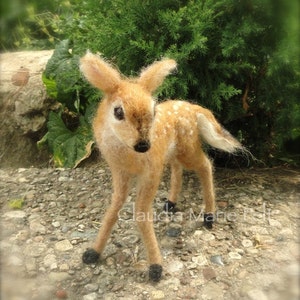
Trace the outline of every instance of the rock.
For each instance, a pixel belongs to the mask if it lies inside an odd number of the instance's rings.
[[[211,281],[204,285],[201,295],[201,299],[206,300],[224,299],[223,296],[223,289],[217,284]]]
[[[54,267],[55,265],[57,269],[57,260],[55,255],[53,254],[49,254],[45,256],[43,260],[45,266],[51,268],[51,269],[55,269]]]
[[[73,249],[73,245],[71,244],[69,240],[64,240],[57,242],[55,245],[55,249],[59,251],[63,251],[61,252],[67,251]]]
[[[96,292],[98,290],[99,286],[99,285],[95,283],[93,283],[85,285],[84,289],[88,292]]]
[[[46,232],[46,227],[40,223],[40,220],[35,219],[30,222],[30,227],[31,233],[36,235],[39,234],[45,234]]]
[[[166,234],[167,236],[172,237],[178,237],[181,233],[181,228],[177,227],[171,227],[167,229]]]
[[[64,290],[57,290],[55,294],[58,299],[64,299],[68,298],[67,292]]]
[[[204,233],[201,237],[202,240],[206,242],[211,241],[215,239],[215,236],[213,234],[209,233]]]
[[[248,248],[253,246],[253,242],[251,240],[247,239],[243,239],[241,243],[242,243],[243,247]]]
[[[172,260],[167,264],[166,269],[169,273],[173,273],[181,271],[184,267],[184,265],[181,261],[177,260]]]
[[[50,279],[55,282],[61,282],[68,279],[71,276],[68,273],[64,272],[50,272],[49,276],[49,280]]]
[[[282,227],[282,225],[278,220],[272,219],[267,220],[269,221],[269,225],[272,227],[275,227],[281,229]]]
[[[243,257],[237,252],[229,252],[228,255],[230,259],[239,260]]]
[[[215,264],[219,265],[224,266],[224,264],[222,260],[222,257],[219,255],[213,255],[215,256],[211,256],[210,261]]]
[[[251,290],[247,292],[247,297],[248,295],[249,299],[254,300],[268,300],[268,298],[264,292],[260,290],[254,289],[252,290]]]
[[[191,258],[192,262],[199,266],[203,266],[208,264],[208,262],[206,258],[203,254],[200,254]]]
[[[4,213],[3,217],[5,218],[14,219],[23,219],[26,215],[27,214],[23,211],[19,210],[15,210],[13,211],[9,211],[5,213]]]
[[[98,296],[96,292],[95,292],[88,294],[83,296],[83,298],[81,299],[86,300],[97,300],[98,298]]]
[[[151,299],[156,300],[160,299],[164,299],[165,297],[165,293],[163,291],[159,290],[155,290],[151,292]]]
[[[45,163],[48,159],[48,155],[44,152],[39,151],[36,146],[36,139],[41,137],[42,132],[45,127],[46,119],[50,110],[56,105],[47,96],[45,87],[42,81],[42,74],[48,60],[54,51],[50,50],[45,51],[26,51],[0,54],[1,67],[0,90],[0,97],[2,100],[0,106],[0,118],[1,122],[0,131],[0,154],[0,167],[4,166],[8,167],[17,166],[30,166],[37,163],[41,160]]]
[[[52,222],[52,226],[56,228],[60,227],[60,222],[56,221],[54,222]]]
[[[204,278],[208,281],[209,281],[217,277],[217,275],[214,269],[210,267],[207,267],[202,270],[202,271]]]

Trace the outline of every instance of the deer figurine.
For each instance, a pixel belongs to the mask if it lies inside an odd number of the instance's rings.
[[[152,203],[158,188],[165,164],[169,164],[171,169],[171,185],[168,199],[164,206],[164,210],[168,212],[174,212],[178,195],[181,189],[183,168],[193,170],[198,174],[202,187],[205,206],[204,224],[207,228],[211,228],[214,220],[215,204],[212,163],[202,149],[202,140],[212,146],[230,153],[243,149],[241,144],[223,129],[209,110],[197,105],[184,101],[169,100],[158,104],[152,95],[162,83],[166,76],[176,68],[176,62],[171,59],[163,59],[154,63],[142,70],[139,77],[129,79],[122,76],[119,71],[99,56],[88,52],[80,61],[80,70],[89,82],[104,93],[104,97],[100,103],[93,122],[93,129],[96,142],[112,173],[113,191],[111,203],[104,216],[103,222],[93,247],[86,250],[82,258],[84,263],[93,264],[97,262],[104,248],[121,209],[129,193],[132,180],[135,176],[137,183],[137,196],[135,206],[135,214],[139,216],[136,220],[146,249],[149,265],[149,279],[157,283],[162,277],[162,258],[153,225],[152,208]]]

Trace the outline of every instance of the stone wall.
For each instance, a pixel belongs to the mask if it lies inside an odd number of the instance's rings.
[[[8,53],[4,53],[0,54],[1,77],[0,78],[0,167],[24,167],[46,165],[49,159],[47,151],[41,151],[37,149],[36,142],[42,137],[45,132],[47,116],[50,110],[54,107],[55,103],[47,97],[45,88],[42,81],[42,74],[48,61],[54,50],[46,50],[44,51],[31,51]]]

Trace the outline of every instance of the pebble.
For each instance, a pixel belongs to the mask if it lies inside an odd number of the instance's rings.
[[[282,224],[277,220],[273,219],[269,219],[269,224],[271,227],[275,227],[281,229],[282,228]]]
[[[81,299],[86,300],[97,300],[98,298],[98,296],[96,292],[95,292],[88,294],[83,296],[83,298]]]
[[[230,259],[238,260],[242,259],[242,256],[237,252],[229,252],[228,255]]]
[[[211,256],[210,261],[215,264],[222,266],[224,266],[224,264],[222,260],[222,257],[219,255],[213,255],[215,256]]]
[[[103,299],[107,300],[124,299],[200,299],[204,300],[221,299],[283,299],[280,293],[286,288],[295,299],[299,299],[298,280],[300,275],[298,266],[299,248],[297,241],[297,189],[292,187],[290,191],[275,193],[270,190],[274,185],[265,185],[264,199],[267,209],[272,208],[272,213],[267,219],[262,219],[261,207],[256,208],[258,196],[247,192],[250,182],[262,196],[262,189],[255,183],[259,178],[249,176],[241,186],[232,186],[232,190],[223,189],[223,181],[217,189],[220,196],[224,192],[224,208],[238,216],[234,222],[228,223],[225,218],[218,220],[211,232],[203,228],[201,219],[197,221],[189,212],[189,207],[199,212],[199,197],[194,189],[198,184],[197,180],[186,177],[188,183],[180,203],[182,214],[174,217],[170,217],[168,223],[159,220],[155,221],[155,229],[163,257],[163,278],[157,285],[148,281],[149,263],[143,259],[147,256],[140,237],[132,223],[133,201],[136,197],[136,188],[128,198],[129,219],[123,219],[114,229],[101,258],[102,263],[91,265],[83,264],[81,258],[86,248],[90,247],[95,239],[111,195],[111,183],[110,172],[101,168],[63,169],[24,169],[20,175],[0,168],[0,185],[2,200],[7,201],[12,198],[25,197],[25,204],[22,210],[10,210],[4,201],[2,208],[0,252],[5,255],[1,263],[3,286],[14,291],[24,291],[24,296],[8,295],[7,299],[77,299],[90,300]],[[167,195],[169,183],[167,180],[165,184],[158,192],[154,206],[155,211],[161,212],[162,206],[161,195]],[[20,176],[29,181],[22,184],[17,183]],[[226,205],[227,198],[238,206]],[[261,218],[251,218],[250,212],[259,216]],[[245,220],[243,214],[244,210],[249,212]],[[285,199],[290,199],[289,204],[283,204]],[[58,291],[62,291],[62,295],[58,297]]]
[[[166,234],[167,236],[172,237],[178,237],[181,233],[181,228],[176,227],[172,227],[168,229],[167,228]]]
[[[252,290],[251,290],[247,292],[247,297],[248,295],[249,299],[254,300],[268,300],[268,298],[264,292],[260,290],[254,289]]]
[[[209,281],[217,277],[217,275],[214,269],[210,267],[207,267],[202,270],[202,271],[204,278],[208,281]]]
[[[14,219],[23,219],[26,215],[27,214],[23,211],[19,210],[15,210],[13,211],[9,211],[5,213],[4,213],[3,217],[5,218]]]
[[[55,245],[55,249],[59,251],[63,251],[61,252],[67,251],[73,249],[73,245],[71,244],[69,240],[64,240],[57,242]]]
[[[34,235],[41,234],[46,234],[46,227],[44,225],[43,226],[39,220],[32,220],[29,225],[30,227],[31,233],[36,234]]]
[[[173,260],[169,262],[168,263],[166,267],[166,270],[170,273],[174,273],[180,271],[184,268],[184,264],[181,261],[177,260]]]
[[[57,282],[61,282],[68,279],[71,276],[68,273],[64,272],[50,272],[49,275],[49,277],[52,281]]]
[[[208,264],[208,262],[206,258],[203,254],[199,254],[199,255],[192,257],[191,261],[192,259],[192,263],[193,262],[199,266],[203,266]]]
[[[247,248],[252,247],[253,247],[253,242],[251,240],[247,239],[243,239],[241,243],[242,243],[243,247]]]
[[[151,299],[155,300],[164,299],[165,297],[165,293],[163,291],[159,290],[155,290],[151,292]]]
[[[84,285],[86,286],[84,287],[87,292],[96,292],[98,290],[99,286],[99,285],[95,283],[91,283],[91,284]]]
[[[52,226],[56,228],[60,227],[60,225],[61,225],[59,221],[56,221],[52,223]]]
[[[58,299],[64,299],[68,298],[68,295],[66,291],[64,290],[57,290],[55,294]]]

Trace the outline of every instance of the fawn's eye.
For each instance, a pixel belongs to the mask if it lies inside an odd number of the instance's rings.
[[[120,106],[118,106],[114,108],[114,115],[117,120],[121,120],[120,121],[125,119],[125,116],[123,108]]]

